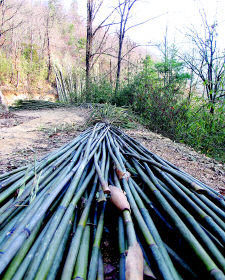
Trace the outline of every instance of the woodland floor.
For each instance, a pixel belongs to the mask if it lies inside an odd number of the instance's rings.
[[[77,108],[62,108],[33,111],[19,111],[14,113],[0,114],[0,173],[11,170],[22,165],[40,158],[52,151],[58,148],[65,143],[70,141],[85,129],[85,123],[90,113],[90,109],[75,107]],[[136,129],[123,130],[128,134],[140,142],[151,151],[156,154],[169,161],[198,179],[224,194],[225,194],[225,165],[224,165],[197,152],[183,144],[176,143],[158,134],[151,132],[139,125],[138,124]]]

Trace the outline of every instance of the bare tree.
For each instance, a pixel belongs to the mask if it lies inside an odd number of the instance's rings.
[[[46,36],[47,46],[48,62],[48,69],[47,80],[49,80],[51,72],[51,57],[50,42],[50,19],[51,21],[50,17],[50,13],[48,13],[46,20]]]
[[[3,46],[6,40],[6,36],[9,32],[13,33],[14,30],[22,24],[22,20],[17,19],[17,16],[22,5],[22,1],[9,1],[1,0],[0,3],[0,46]],[[7,112],[8,111],[8,107],[5,99],[0,89],[0,112],[1,110],[5,112]]]
[[[22,27],[23,26],[19,27],[15,30],[13,29],[11,30],[10,39],[11,42],[9,44],[10,48],[8,47],[7,46],[7,51],[8,51],[12,59],[11,75],[10,80],[10,84],[14,84],[14,85],[17,89],[19,85],[19,60],[21,49],[21,44],[22,42],[21,37],[22,31]]]
[[[118,48],[117,67],[116,83],[115,94],[116,96],[118,89],[120,80],[121,64],[122,58],[121,60],[122,54],[122,49],[126,32],[127,30],[126,28],[131,9],[137,0],[125,0],[123,4],[119,6],[117,11],[118,11],[120,18],[120,23],[118,36],[119,38]],[[121,4],[121,0],[119,0],[120,5]]]
[[[16,18],[22,6],[22,1],[9,1],[1,0],[0,3],[0,46],[4,45],[6,38],[5,40],[5,35],[12,30],[15,29],[20,26],[23,22],[22,20]]]
[[[94,27],[94,21],[101,8],[103,4],[104,0],[87,0],[87,26],[86,49],[86,94],[88,95],[89,94],[90,86],[90,72],[97,60],[105,51],[103,47],[108,37],[108,34],[110,26],[117,24],[113,19],[112,17],[117,8],[112,8],[108,15],[98,24]],[[96,35],[101,36],[100,40],[98,40],[97,47],[96,45],[94,50],[93,48],[93,44],[95,37],[97,37]]]
[[[224,96],[225,91],[224,86],[225,64],[225,53],[219,51],[217,44],[217,29],[218,25],[216,19],[211,25],[207,20],[204,10],[201,15],[204,31],[203,35],[193,27],[188,32],[187,36],[192,43],[197,54],[197,58],[193,59],[191,54],[186,54],[182,56],[183,59],[191,70],[200,78],[202,82],[206,92],[207,98],[210,104],[210,113],[213,114],[214,112],[215,104],[220,97]]]
[[[94,35],[93,34],[93,23],[95,16],[94,5],[94,1],[92,0],[87,0],[87,27],[86,46],[86,95],[90,94],[89,93],[90,87],[90,66],[92,54],[92,44]],[[102,2],[101,3],[102,5]]]
[[[48,69],[47,80],[49,81],[52,69],[52,65],[51,58],[50,35],[52,27],[53,27],[56,15],[57,1],[55,0],[48,0],[48,5],[45,17],[45,23],[46,35],[45,33],[46,41],[47,50],[48,64]]]
[[[137,23],[133,25],[129,25],[128,23],[131,15],[131,11],[133,7],[139,0],[127,0],[121,1],[123,0],[118,0],[118,6],[116,9],[119,15],[120,21],[119,25],[118,38],[118,43],[117,64],[116,84],[115,91],[115,97],[117,94],[120,82],[121,64],[123,57],[124,57],[122,53],[123,46],[126,33],[131,29],[146,23],[154,19],[159,17],[160,16],[153,17],[141,22]],[[137,47],[136,45],[135,48]]]

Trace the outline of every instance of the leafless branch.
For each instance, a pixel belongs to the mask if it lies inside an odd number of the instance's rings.
[[[144,21],[131,26],[126,29],[126,32],[132,28],[142,25],[150,21],[158,18],[166,14],[167,13],[162,13],[164,14],[161,14],[152,18],[148,19]]]
[[[118,7],[124,3],[120,3],[117,7],[113,8],[113,9],[103,20],[95,29],[93,33],[93,36],[95,36],[95,35],[98,30],[103,28],[106,27],[113,25],[119,24],[121,22],[115,23],[112,21],[111,23],[107,24],[106,23],[109,18],[113,15]],[[94,18],[93,19],[94,21]]]

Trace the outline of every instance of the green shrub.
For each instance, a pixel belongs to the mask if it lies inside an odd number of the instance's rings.
[[[225,139],[224,103],[221,102],[216,105],[214,114],[209,113],[210,104],[207,103],[207,100],[195,97],[190,100],[184,93],[186,83],[189,76],[183,71],[182,64],[172,60],[170,66],[168,59],[165,64],[161,63],[155,64],[147,57],[143,64],[141,71],[131,80],[129,84],[121,84],[119,91],[114,101],[119,106],[128,106],[141,117],[142,123],[153,131],[159,132],[166,136],[168,136],[174,140],[185,143],[209,156],[221,161],[225,161],[224,151]],[[164,74],[168,74],[169,69],[172,69],[168,80],[164,79]]]
[[[166,134],[168,136],[173,136],[176,129],[176,122],[180,117],[185,115],[186,109],[186,102],[183,96],[183,89],[188,77],[183,70],[183,65],[174,60],[158,63],[154,63],[149,56],[142,63],[142,68],[139,73],[135,76],[129,84],[121,86],[115,100],[115,103],[120,106],[126,105],[131,107],[133,111],[140,115],[144,124],[152,130]],[[167,75],[169,70],[170,72],[169,78],[165,79],[164,75]]]
[[[89,92],[89,96],[90,100],[86,100],[89,102],[98,103],[110,103],[113,95],[113,88],[111,84],[105,79],[100,79],[100,80],[96,82],[92,81],[90,85]]]
[[[23,49],[22,55],[20,59],[21,76],[23,79],[27,79],[33,85],[34,85],[39,81],[41,81],[46,80],[48,71],[46,62],[42,59],[39,57],[37,48],[34,44],[31,48],[31,44],[24,44]]]
[[[215,158],[220,161],[225,162],[224,148],[225,144],[225,129],[224,122],[225,124],[224,111],[224,104],[217,104],[214,114],[210,114],[207,105],[204,100],[200,100],[195,97],[195,102],[189,109],[186,116],[186,119],[180,119],[177,124],[176,133],[176,138],[181,141],[191,146],[196,149],[201,151],[207,155]]]
[[[95,104],[95,107],[92,112],[86,123],[87,126],[93,125],[99,122],[102,122],[124,128],[134,128],[136,124],[135,122],[136,118],[136,116],[127,108],[118,107],[115,105],[104,103],[106,104]]]
[[[6,83],[9,78],[9,77],[12,72],[12,63],[11,58],[7,58],[4,53],[0,52],[0,81]]]

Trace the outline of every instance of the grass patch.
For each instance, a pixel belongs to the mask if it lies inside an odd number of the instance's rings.
[[[118,107],[115,105],[110,104],[106,103],[107,104],[101,104],[94,108],[90,116],[86,122],[86,126],[94,125],[95,124],[99,122],[103,122],[112,125],[122,128],[134,128],[136,127],[138,118],[132,112],[129,108],[122,107]]]

